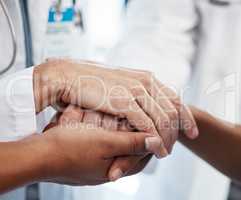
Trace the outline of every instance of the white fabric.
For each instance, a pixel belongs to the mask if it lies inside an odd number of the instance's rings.
[[[18,1],[14,0],[3,0],[5,3],[12,19],[14,27],[16,33],[17,41],[17,55],[16,60],[13,67],[6,73],[3,75],[5,76],[12,73],[25,68],[25,50],[23,37],[24,37],[22,24],[21,19],[21,15]],[[6,66],[9,62],[12,56],[13,50],[9,27],[6,20],[6,16],[4,15],[2,10],[0,6],[0,25],[1,29],[0,34],[0,70],[1,70],[6,67]]]
[[[191,63],[195,48],[193,40],[193,34],[192,30],[196,23],[197,17],[192,5],[192,1],[188,0],[177,1],[173,0],[164,1],[154,0],[132,0],[128,6],[127,15],[125,20],[126,24],[123,31],[124,33],[120,41],[117,45],[111,52],[106,61],[115,65],[128,66],[140,69],[140,68],[154,72],[157,78],[167,84],[179,88],[185,84],[189,77],[191,70]]]
[[[8,76],[0,80],[0,97],[1,101],[0,112],[0,141],[9,141],[18,140],[30,135],[36,132],[36,118],[35,105],[33,91],[33,68],[29,68]]]

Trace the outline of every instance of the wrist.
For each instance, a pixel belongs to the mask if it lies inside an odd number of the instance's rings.
[[[49,175],[47,165],[48,161],[49,163],[49,158],[51,155],[51,145],[45,140],[43,136],[39,135],[36,134],[17,142],[14,142],[13,144],[18,152],[18,158],[21,164],[18,166],[16,166],[15,170],[10,170],[13,172],[12,175],[16,174],[16,177],[19,177],[19,182],[24,185],[29,184],[35,182],[40,182],[45,180],[48,179]]]
[[[31,183],[38,182],[45,180],[48,175],[45,168],[47,159],[48,159],[49,153],[48,145],[41,139],[42,137],[38,135],[34,135],[19,141],[15,142],[11,142],[1,143],[0,148],[1,155],[0,155],[2,163],[1,162],[2,168],[0,171],[0,193],[5,192]]]
[[[35,105],[36,113],[38,113],[45,109],[47,107],[56,103],[57,103],[60,98],[62,93],[64,92],[65,84],[65,79],[61,65],[62,65],[62,61],[50,61],[45,63],[44,63],[34,68],[33,77],[33,85],[34,93]]]
[[[53,182],[58,178],[61,173],[62,162],[61,157],[54,134],[49,134],[49,135],[45,133],[47,135],[36,135],[30,138],[23,141],[23,146],[27,146],[32,149],[28,149],[28,152],[31,152],[31,155],[27,156],[30,163],[26,164],[31,168],[28,171],[29,178],[28,183],[35,182]]]

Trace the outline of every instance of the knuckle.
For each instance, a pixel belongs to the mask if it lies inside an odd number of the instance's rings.
[[[178,108],[178,110],[181,108],[182,104],[180,97],[174,97],[172,101],[176,108]]]
[[[148,71],[146,71],[145,73],[144,71],[144,75],[141,77],[141,81],[144,86],[149,88],[149,86],[150,88],[154,79],[154,74],[152,72]]]
[[[118,113],[123,113],[127,111],[128,111],[128,110],[133,103],[133,97],[132,95],[128,93],[128,94],[124,95],[126,96],[121,96],[117,98],[110,98],[109,103],[111,110],[115,113],[120,114]]]
[[[169,112],[168,113],[170,120],[174,120],[178,119],[178,112],[175,110],[173,110]]]
[[[147,132],[152,133],[156,132],[156,130],[154,122],[150,119],[146,119],[143,125],[143,131]]]
[[[132,79],[130,82],[130,88],[133,88],[134,85],[134,88],[138,87],[136,88],[140,87],[144,87],[143,86],[142,82],[138,79]]]
[[[145,71],[144,73],[144,77],[147,79],[153,78],[154,75],[153,72],[149,71]]]
[[[145,89],[142,84],[138,83],[137,85],[136,83],[136,86],[132,88],[131,87],[131,92],[133,95],[134,96],[141,96],[145,95],[146,92]]]

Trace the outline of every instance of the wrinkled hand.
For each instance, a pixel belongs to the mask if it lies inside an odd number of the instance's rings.
[[[104,65],[88,62],[75,62],[67,60],[52,60],[35,68],[34,73],[34,85],[36,108],[37,112],[39,112],[49,105],[56,105],[56,103],[77,105],[82,108],[94,110],[114,115],[122,119],[127,119],[132,126],[139,131],[151,133],[160,136],[161,148],[156,154],[157,157],[165,157],[170,153],[173,145],[176,140],[178,133],[178,125],[173,127],[172,124],[177,124],[182,115],[179,116],[181,107],[184,107],[175,96],[172,102],[173,94],[168,90],[163,89],[162,85],[151,75],[146,72],[139,72],[128,70],[122,70],[106,69]],[[182,112],[187,119],[189,119],[190,125],[185,132],[188,136],[193,138],[197,136],[196,125],[194,120],[190,116],[188,112]]]
[[[49,105],[64,104],[68,104],[77,105],[82,108],[99,111],[117,116],[120,118],[127,118],[130,124],[140,131],[150,133],[154,135],[158,135],[158,132],[152,119],[147,113],[150,108],[146,107],[146,101],[149,106],[153,104],[156,105],[141,83],[134,79],[120,75],[115,71],[111,69],[107,69],[102,65],[86,62],[76,62],[68,60],[51,60],[35,68],[34,73],[34,81],[35,101],[37,113]],[[158,157],[165,157],[168,153],[161,137],[160,138],[160,149],[156,153]]]

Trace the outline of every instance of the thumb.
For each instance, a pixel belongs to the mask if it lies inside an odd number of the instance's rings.
[[[109,142],[113,144],[110,145],[113,147],[111,153],[110,157],[128,156],[133,155],[142,155],[146,153],[153,153],[155,154],[160,152],[161,144],[161,142],[159,138],[149,134],[145,133],[136,132],[136,133],[131,132],[127,132],[123,133],[124,132],[117,132],[119,133],[114,133],[110,138]],[[149,142],[151,137],[151,143]]]
[[[185,105],[183,105],[180,110],[181,110],[180,113],[181,128],[184,132],[185,135],[190,139],[195,139],[197,138],[199,134],[199,130],[198,130],[196,122],[191,111],[189,107]]]

